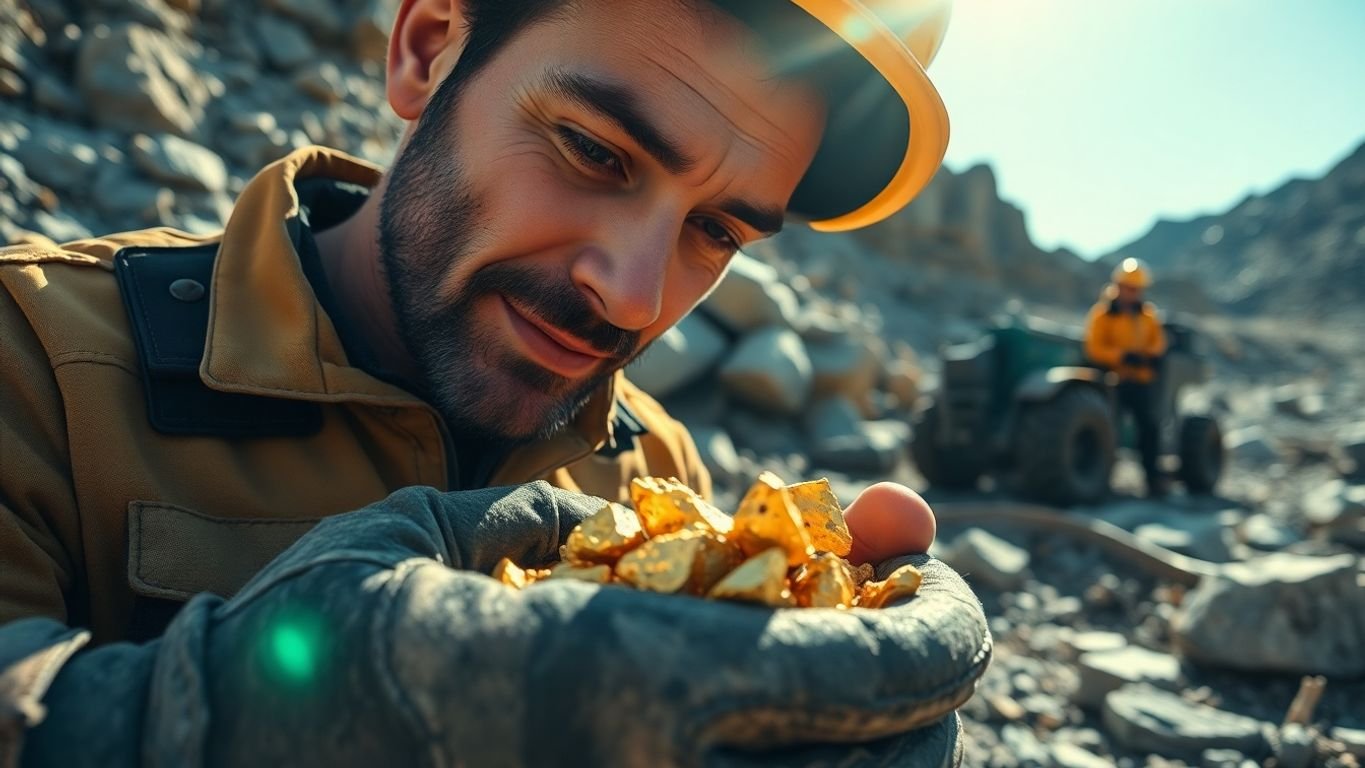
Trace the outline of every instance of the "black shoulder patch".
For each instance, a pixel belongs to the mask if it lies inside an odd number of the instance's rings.
[[[638,437],[649,433],[648,429],[638,417],[629,408],[623,400],[616,400],[616,415],[613,423],[612,438],[596,454],[605,458],[614,458],[634,449]]]
[[[114,268],[139,356],[149,418],[154,429],[165,434],[241,438],[313,435],[322,428],[322,409],[315,403],[215,391],[204,384],[198,374],[205,348],[210,304],[208,296],[217,244],[188,247],[125,247],[115,255]]]

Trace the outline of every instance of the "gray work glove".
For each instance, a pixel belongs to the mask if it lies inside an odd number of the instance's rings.
[[[952,709],[968,697],[990,656],[990,640],[980,606],[962,581],[938,561],[917,558],[926,578],[917,598],[877,611],[784,610],[660,595],[570,581],[552,581],[517,592],[484,576],[504,555],[525,566],[551,562],[571,528],[603,502],[538,484],[444,495],[428,489],[408,489],[362,511],[327,519],[266,568],[230,601],[202,595],[187,605],[159,642],[140,735],[143,760],[152,765],[293,766],[400,765],[463,766],[939,765],[952,763],[958,725]],[[81,745],[60,733],[63,712],[92,697],[112,705],[97,673],[77,657],[49,691],[50,720],[33,732],[29,746],[66,765],[80,765]]]

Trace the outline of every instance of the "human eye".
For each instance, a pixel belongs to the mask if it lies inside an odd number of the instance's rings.
[[[561,144],[579,166],[595,174],[621,178],[625,177],[625,170],[619,157],[604,145],[567,126],[559,126],[556,130]]]
[[[734,235],[724,224],[715,218],[703,216],[696,216],[691,219],[692,224],[705,236],[711,246],[715,250],[732,253],[738,250],[740,246],[739,238]]]

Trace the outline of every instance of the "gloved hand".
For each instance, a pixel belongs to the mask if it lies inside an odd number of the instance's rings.
[[[967,698],[990,657],[991,642],[980,606],[956,573],[923,555],[915,559],[925,577],[918,597],[883,610],[783,610],[652,594],[569,581],[547,582],[518,592],[482,575],[505,555],[526,566],[552,561],[569,529],[603,502],[541,484],[452,494],[412,488],[359,512],[326,519],[228,601],[203,595],[188,604],[160,642],[141,735],[144,760],[166,764],[265,765],[700,765],[941,764],[950,758],[958,724],[950,711]]]
[[[1125,352],[1122,358],[1122,363],[1127,366],[1136,367],[1144,367],[1150,365],[1150,357],[1136,352]]]

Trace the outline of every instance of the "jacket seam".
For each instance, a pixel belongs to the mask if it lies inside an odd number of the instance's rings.
[[[133,368],[133,363],[118,355],[90,350],[70,350],[55,355],[50,358],[50,363],[54,371],[67,365],[84,363],[88,364],[109,366],[121,369],[138,378],[139,372]]]

